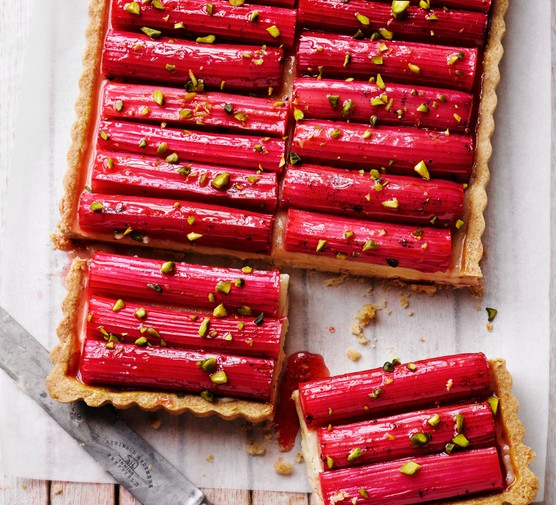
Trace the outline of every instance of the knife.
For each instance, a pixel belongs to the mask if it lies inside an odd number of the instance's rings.
[[[211,505],[201,491],[195,486],[147,442],[121,420],[113,407],[88,408],[83,402],[68,404],[59,403],[50,398],[46,390],[45,380],[52,367],[47,350],[4,310],[0,306],[0,367],[17,383],[18,387],[34,400],[92,456],[99,464],[144,505]]]

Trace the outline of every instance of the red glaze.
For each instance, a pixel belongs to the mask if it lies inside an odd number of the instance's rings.
[[[318,428],[318,436],[323,464],[327,467],[328,458],[332,458],[334,469],[378,463],[406,457],[416,457],[444,451],[446,444],[450,443],[457,434],[455,415],[463,415],[464,425],[462,432],[470,443],[469,450],[496,445],[496,433],[493,415],[489,404],[485,402],[478,404],[446,407],[408,413],[375,420],[338,426]],[[415,446],[409,442],[414,433],[424,433],[430,435],[430,441],[424,446]],[[348,455],[355,449],[362,450],[361,456],[348,462]],[[435,415],[440,416],[439,424],[433,427],[427,422]]]
[[[293,448],[297,434],[299,430],[299,423],[294,402],[291,397],[293,392],[298,389],[299,383],[329,377],[329,371],[321,355],[307,352],[297,352],[288,357],[286,366],[280,386],[280,400],[277,409],[274,421],[276,430],[278,435],[279,446],[281,451],[289,451]]]
[[[262,172],[256,175],[252,171],[228,167],[220,167],[197,164],[171,164],[154,157],[125,153],[101,151],[95,158],[91,179],[92,192],[106,194],[133,195],[193,201],[236,207],[262,212],[272,212],[276,209],[278,186],[276,174],[271,172]],[[217,189],[209,182],[222,173],[229,173],[230,181],[227,187]],[[180,174],[184,167],[189,171],[188,175]]]
[[[164,347],[142,347],[132,344],[114,343],[114,349],[108,349],[105,342],[94,340],[85,340],[79,371],[80,379],[87,384],[113,385],[119,388],[149,388],[197,393],[206,390],[210,391],[218,395],[231,395],[235,397],[265,401],[269,399],[274,368],[274,361],[248,357],[233,356],[215,353],[203,353],[187,350]],[[217,384],[213,383],[208,372],[203,371],[197,363],[209,358],[217,358],[217,371],[224,371],[227,376],[227,384]]]
[[[361,0],[351,0],[347,3],[343,0],[299,0],[299,19],[301,26],[345,33],[352,35],[359,29],[368,37],[380,29],[385,28],[392,32],[394,39],[445,45],[459,45],[467,47],[483,47],[489,17],[484,13],[437,9],[424,9],[417,6],[408,7],[402,20],[392,17],[392,6],[375,1]],[[369,20],[366,26],[357,19],[357,14],[364,16]]]
[[[210,88],[249,91],[266,91],[268,87],[279,88],[282,77],[282,67],[283,51],[278,48],[268,48],[264,50],[259,46],[245,46],[222,44],[204,44],[180,41],[164,37],[154,40],[145,35],[109,30],[106,37],[103,55],[102,73],[106,77],[115,77],[130,78],[161,83],[175,83],[181,85],[191,80],[191,72],[197,80],[202,79],[205,85]],[[176,66],[171,70],[167,70],[167,65]]]
[[[473,104],[473,95],[459,91],[390,83],[386,83],[384,91],[375,84],[354,81],[350,82],[338,80],[299,78],[294,81],[293,95],[297,108],[303,112],[306,118],[313,118],[368,123],[371,116],[376,116],[378,125],[409,126],[444,130],[448,129],[452,132],[463,132],[469,128]],[[371,100],[388,96],[388,102],[392,99],[392,105],[389,109],[386,105],[371,105]],[[429,107],[429,113],[422,113],[417,110],[423,103]],[[331,106],[329,96],[338,97],[338,106]],[[348,114],[343,112],[344,105],[351,107]]]
[[[293,46],[296,22],[296,10],[267,6],[255,6],[246,4],[242,6],[232,6],[227,0],[213,0],[212,14],[207,13],[206,0],[165,0],[162,11],[147,3],[142,3],[139,17],[125,10],[125,5],[130,3],[126,0],[113,0],[111,20],[114,27],[122,30],[137,31],[144,26],[161,30],[165,35],[193,38],[197,35],[205,36],[209,34],[216,36],[216,41],[227,40],[257,44]],[[273,37],[266,29],[276,25],[281,33],[278,37]],[[254,10],[260,14],[256,22],[249,21]],[[174,26],[181,23],[183,28]]]
[[[358,170],[384,167],[388,174],[394,174],[418,176],[413,167],[424,160],[432,177],[449,178],[464,182],[470,175],[473,163],[473,140],[470,136],[442,133],[411,128],[398,128],[388,127],[371,128],[365,125],[317,120],[310,120],[297,123],[291,151],[298,155],[302,161]],[[370,133],[370,138],[364,138],[366,132]]]
[[[280,351],[284,319],[265,318],[262,325],[256,325],[253,317],[240,317],[230,314],[230,317],[222,318],[213,317],[212,312],[193,312],[189,310],[167,309],[150,305],[145,305],[125,300],[125,307],[117,311],[112,310],[117,299],[92,296],[88,303],[87,338],[102,340],[105,334],[101,331],[116,335],[123,343],[134,343],[139,337],[146,337],[153,344],[158,345],[162,339],[168,346],[188,349],[203,352],[214,352],[277,359]],[[203,337],[199,333],[200,326],[207,316],[210,320],[208,331]],[[139,308],[145,308],[147,315],[141,320],[134,315]],[[114,295],[119,297],[118,286],[118,278],[113,278]],[[251,305],[250,299],[245,299],[245,305]],[[149,327],[157,331],[148,333]]]
[[[188,93],[181,89],[166,87],[119,83],[114,83],[106,81],[103,85],[102,106],[102,117],[112,119],[137,120],[141,122],[165,122],[171,125],[218,128],[226,128],[231,131],[237,131],[245,133],[251,132],[281,137],[286,134],[286,125],[289,113],[289,102],[278,102],[273,99],[249,97],[215,92],[199,93]],[[163,94],[163,105],[159,105],[152,97],[157,89]],[[225,111],[224,106],[233,107],[229,113]],[[233,115],[242,113],[239,120]],[[264,141],[258,140],[264,147]],[[203,7],[207,4],[203,1]]]
[[[101,120],[98,129],[98,149],[122,151],[158,157],[163,160],[173,153],[177,154],[181,163],[186,161],[191,162],[230,166],[240,168],[257,170],[261,169],[276,172],[280,171],[285,152],[285,142],[280,139],[270,139],[263,141],[260,137],[231,134],[222,134],[183,130],[129,122]],[[139,147],[142,141],[147,142],[144,148]],[[166,142],[166,150],[160,147]]]
[[[360,467],[320,473],[320,481],[325,504],[332,503],[331,499],[345,492],[345,498],[333,501],[335,504],[350,505],[357,499],[357,505],[369,505],[373,504],[390,505],[409,505],[484,492],[500,492],[503,488],[503,481],[496,448],[487,448],[448,456],[444,454],[439,454],[411,459],[421,467],[414,475],[406,475],[399,470],[408,460],[401,460]],[[365,491],[366,497],[360,493],[360,488]]]
[[[335,258],[339,261],[354,261],[375,264],[389,265],[393,267],[408,268],[426,272],[446,271],[451,261],[451,234],[449,229],[421,228],[413,226],[368,221],[307,212],[293,209],[288,209],[284,245],[287,251],[304,253]],[[371,239],[376,244],[365,251],[362,250]],[[322,240],[327,241],[320,251],[316,250]],[[353,232],[353,235],[346,237],[345,232]]]
[[[380,72],[384,80],[418,85],[426,85],[471,91],[474,83],[477,63],[477,48],[450,47],[426,44],[383,41],[357,40],[350,36],[306,32],[301,35],[297,56],[297,67],[300,75],[345,78],[353,77],[366,80]],[[450,65],[450,57],[458,54],[463,52],[463,58]],[[382,63],[374,63],[370,60],[374,57],[382,57]],[[409,64],[418,66],[419,71],[415,72],[410,69]],[[346,54],[350,54],[350,62],[346,64]],[[381,52],[381,47],[387,48]]]
[[[317,212],[321,212],[377,220],[420,224],[428,226],[435,216],[438,220],[438,224],[452,224],[463,215],[464,187],[458,183],[440,180],[427,180],[401,176],[384,176],[377,180],[372,179],[367,173],[303,164],[301,167],[290,166],[285,174],[282,191],[282,205]],[[384,207],[381,202],[398,199],[399,205],[397,209]],[[378,192],[375,188],[383,188]]]
[[[83,231],[89,234],[106,234],[114,237],[115,241],[122,240],[128,244],[130,240],[146,244],[153,238],[182,243],[189,246],[203,246],[248,251],[259,254],[269,254],[272,238],[273,215],[243,210],[238,210],[215,205],[135,196],[116,196],[84,192],[80,198],[78,210],[79,225]],[[101,211],[93,211],[91,207],[93,203],[104,205]],[[187,237],[191,232],[198,235]]]
[[[490,391],[490,378],[488,361],[483,353],[469,353],[429,359],[414,362],[415,370],[411,371],[406,365],[397,365],[392,372],[386,372],[382,368],[346,374],[300,385],[299,392],[304,417],[309,426],[319,426],[346,421],[375,418],[416,409],[422,407],[485,397]],[[369,397],[369,393],[374,393],[376,398]]]
[[[165,261],[96,252],[89,264],[89,289],[91,294],[105,296],[113,296],[116,289],[120,298],[147,301],[148,303],[171,304],[211,311],[217,304],[224,303],[230,314],[235,309],[248,305],[252,310],[254,319],[262,312],[269,317],[276,317],[280,306],[281,284],[279,271],[254,270],[247,274],[240,269],[213,267],[180,263],[176,263],[172,274],[164,274],[159,270]],[[232,286],[229,294],[218,293],[215,289],[220,282],[230,282]],[[244,286],[240,288],[233,283],[240,278],[244,279]],[[148,284],[155,284],[161,287],[161,293],[152,289]],[[211,302],[208,298],[208,293],[213,293],[215,301]]]

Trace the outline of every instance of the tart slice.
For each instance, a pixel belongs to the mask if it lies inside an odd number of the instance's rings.
[[[517,416],[519,406],[511,391],[511,378],[503,360],[489,360],[481,353],[448,356],[403,364],[396,360],[376,369],[342,375],[301,384],[294,395],[302,430],[302,446],[316,505],[356,504],[409,505],[439,500],[447,504],[486,505],[527,505],[534,500],[538,486],[537,480],[528,467],[535,454],[523,443],[524,429]]]
[[[89,260],[75,259],[67,278],[68,294],[64,304],[64,318],[59,328],[60,344],[51,352],[55,368],[47,380],[50,394],[61,402],[83,400],[92,407],[110,403],[122,409],[135,405],[146,410],[165,409],[175,413],[189,411],[200,416],[216,414],[226,419],[241,417],[257,422],[273,417],[276,387],[282,366],[284,341],[287,328],[287,294],[288,276],[271,271],[209,267],[169,261],[147,259],[97,252]]]

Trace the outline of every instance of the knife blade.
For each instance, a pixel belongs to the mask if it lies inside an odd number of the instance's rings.
[[[210,505],[203,493],[197,488],[156,450],[119,418],[115,409],[110,406],[95,408],[88,407],[82,402],[63,404],[55,401],[48,395],[45,384],[45,380],[52,367],[47,350],[0,306],[0,339],[3,344],[0,348],[0,367],[17,383],[18,387],[34,400],[92,456],[111,475],[144,505]]]

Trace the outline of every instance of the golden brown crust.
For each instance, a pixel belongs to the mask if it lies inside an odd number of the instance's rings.
[[[515,477],[515,482],[503,492],[493,495],[468,499],[446,500],[435,502],[441,505],[528,505],[532,503],[537,493],[539,485],[538,479],[531,471],[529,467],[536,454],[530,448],[524,444],[525,429],[519,418],[519,404],[512,392],[512,380],[504,359],[494,359],[489,361],[492,382],[494,391],[500,400],[497,420],[501,423],[504,440],[508,444]],[[313,491],[313,505],[324,505],[324,501],[320,492],[318,473],[324,470],[319,456],[318,441],[314,430],[309,430],[305,422],[299,399],[298,391],[295,391],[292,397],[295,401],[302,432],[302,449],[308,472],[309,483]]]
[[[79,83],[79,95],[75,106],[76,118],[72,128],[72,140],[67,156],[68,168],[64,178],[64,195],[60,203],[60,219],[56,231],[52,237],[53,243],[56,247],[66,250],[71,247],[71,242],[67,239],[71,238],[73,223],[76,219],[79,196],[82,191],[86,174],[83,165],[86,161],[98,115],[96,108],[101,75],[100,68],[108,4],[105,0],[91,0],[89,7],[89,22],[86,32],[86,46],[83,58],[83,70]]]
[[[200,417],[215,415],[227,420],[232,420],[240,417],[252,422],[257,423],[273,418],[278,382],[284,360],[283,348],[276,363],[273,379],[273,389],[269,403],[227,398],[219,398],[210,403],[197,395],[136,390],[132,391],[120,391],[114,388],[94,386],[89,386],[76,379],[71,373],[79,356],[81,347],[80,337],[84,323],[83,302],[87,279],[87,260],[75,259],[67,276],[66,283],[68,292],[62,306],[63,318],[58,327],[57,333],[60,341],[50,354],[54,367],[46,382],[50,395],[58,401],[65,403],[81,400],[93,407],[111,404],[118,408],[128,408],[136,406],[144,410],[151,411],[163,409],[175,414],[189,412]],[[280,317],[287,315],[287,292],[288,276],[282,275],[281,302],[279,312]],[[285,323],[282,338],[282,346],[287,328]]]

